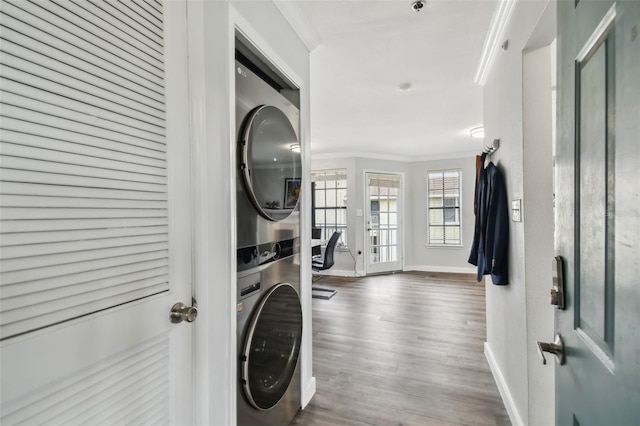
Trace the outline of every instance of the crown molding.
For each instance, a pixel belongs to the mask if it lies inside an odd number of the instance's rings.
[[[489,30],[486,37],[480,61],[474,80],[474,82],[483,87],[486,82],[489,71],[494,59],[496,53],[502,44],[505,30],[509,22],[514,8],[518,0],[500,0],[492,17]]]
[[[365,152],[335,152],[331,153],[311,154],[312,161],[315,160],[338,159],[356,158],[360,158],[381,160],[403,162],[409,162],[412,157],[382,154]]]
[[[272,0],[274,4],[279,10],[289,24],[298,35],[309,52],[315,50],[318,46],[322,44],[322,40],[320,36],[310,23],[304,16],[297,4],[293,1],[284,1]]]
[[[359,152],[338,152],[334,153],[311,154],[311,161],[317,160],[336,159],[358,158],[391,161],[410,163],[432,161],[444,160],[474,157],[479,153],[475,152],[459,152],[420,156],[398,156],[382,154]]]
[[[460,152],[448,153],[429,155],[418,157],[412,157],[408,162],[420,162],[435,161],[455,159],[464,158],[474,158],[479,153],[475,151],[472,152],[470,151],[468,152]]]

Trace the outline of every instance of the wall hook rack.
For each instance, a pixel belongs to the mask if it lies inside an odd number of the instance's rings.
[[[500,146],[500,139],[494,139],[491,145],[486,145],[484,146],[483,153],[489,154],[489,155],[496,151]]]

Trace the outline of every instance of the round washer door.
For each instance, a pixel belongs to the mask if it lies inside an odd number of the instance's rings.
[[[298,361],[302,336],[302,309],[297,291],[289,283],[281,283],[269,290],[257,307],[246,334],[242,362],[242,375],[244,391],[249,403],[259,410],[268,410],[277,404],[286,392],[293,376]]]
[[[267,105],[262,105],[251,111],[246,118],[240,134],[240,167],[246,191],[253,205],[264,218],[273,221],[278,221],[287,218],[296,208],[301,187],[301,156],[299,150],[299,142],[295,131],[288,117],[278,107]]]

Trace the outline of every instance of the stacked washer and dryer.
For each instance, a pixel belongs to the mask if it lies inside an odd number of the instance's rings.
[[[294,104],[242,63],[236,61],[237,183],[237,305],[238,371],[237,424],[241,426],[287,425],[301,407],[299,359],[302,336],[302,310],[299,296],[300,284],[299,238],[300,232],[297,198],[299,194],[302,168],[300,155],[293,145],[298,144],[299,124],[299,110]]]

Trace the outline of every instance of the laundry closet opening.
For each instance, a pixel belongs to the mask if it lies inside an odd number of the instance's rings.
[[[237,38],[235,56],[235,98],[236,236],[237,264],[236,296],[237,344],[237,425],[259,425],[288,424],[301,406],[301,375],[300,361],[303,325],[302,305],[300,297],[300,219],[299,200],[302,188],[302,163],[300,151],[300,111],[299,93],[257,50]]]

